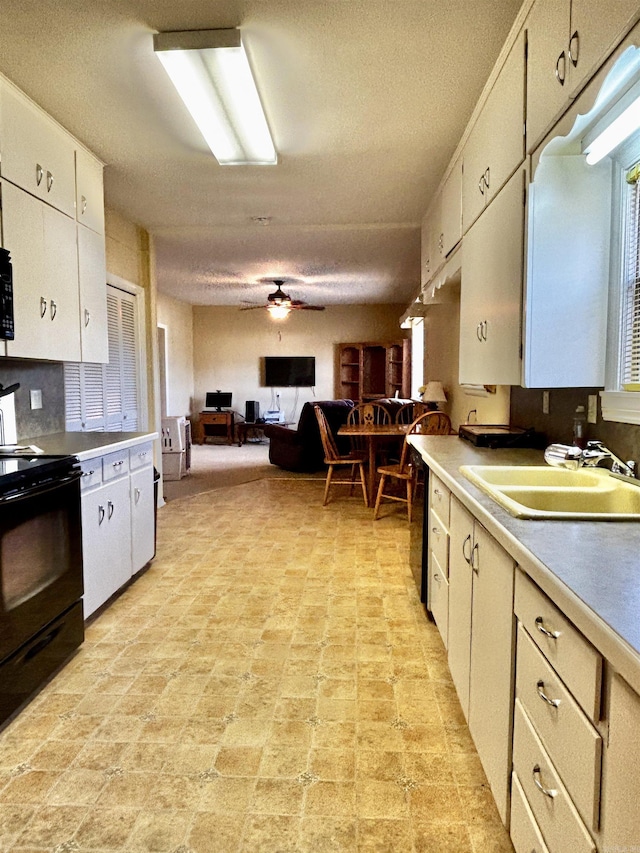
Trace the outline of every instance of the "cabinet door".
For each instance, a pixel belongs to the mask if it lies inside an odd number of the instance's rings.
[[[81,149],[76,149],[75,155],[76,159],[76,220],[98,234],[104,234],[104,207],[103,184],[103,168],[101,163],[87,152]]]
[[[532,152],[568,101],[569,95],[568,75],[571,62],[568,55],[570,31],[570,0],[536,0],[527,21],[528,45],[527,76],[527,151]]]
[[[609,730],[608,747],[605,753],[605,766],[603,782],[602,813],[603,850],[633,850],[640,838],[640,814],[637,807],[640,796],[640,776],[638,772],[640,761],[640,698],[618,674],[612,677],[609,704]]]
[[[514,385],[521,384],[521,359],[520,354],[523,257],[524,201],[524,170],[519,170],[479,219],[465,237],[462,248],[463,253],[460,319],[459,383]]]
[[[80,357],[78,277],[75,229],[73,220],[9,183],[2,182],[2,205],[4,242],[11,254],[13,264],[15,340],[7,344],[7,355],[17,357],[78,361]]]
[[[442,240],[442,261],[447,256],[460,240],[462,233],[462,157],[460,156],[454,165],[442,189],[440,216]]]
[[[75,215],[75,168],[74,145],[72,138],[60,127],[25,96],[4,82],[0,88],[2,160],[0,166],[3,177],[72,217]]]
[[[155,548],[154,497],[153,470],[151,465],[131,473],[131,535],[132,573],[134,574],[144,567],[154,556]]]
[[[453,681],[466,719],[469,720],[469,687],[470,665],[472,596],[472,570],[469,562],[473,548],[473,516],[452,496],[450,510],[449,590],[448,647],[448,662]]]
[[[514,44],[498,76],[470,135],[464,151],[464,169],[462,185],[463,231],[467,231],[483,210],[497,195],[524,158],[524,108],[525,62],[524,32]]]
[[[513,608],[515,562],[476,521],[474,531],[473,588],[469,714],[469,727],[503,823],[507,824],[511,762],[511,723],[513,711],[513,684],[515,649],[515,632]]]
[[[84,567],[84,614],[86,619],[131,578],[131,515],[128,477],[122,477],[82,496],[83,557]]]
[[[78,225],[77,230],[80,300],[81,357],[83,362],[108,362],[108,340],[105,244],[103,235],[89,229],[82,225]]]
[[[570,62],[570,95],[574,97],[620,39],[639,17],[638,0],[572,0],[571,7]]]
[[[433,244],[432,234],[434,227],[433,219],[430,212],[423,219],[421,230],[421,284],[423,288],[428,284],[436,270],[436,261],[432,254]]]

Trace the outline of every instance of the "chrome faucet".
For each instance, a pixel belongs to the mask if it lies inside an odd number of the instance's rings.
[[[547,463],[556,467],[564,467],[572,470],[576,470],[582,467],[595,467],[605,460],[611,460],[611,466],[610,470],[612,474],[628,478],[636,478],[635,462],[631,461],[625,462],[620,459],[607,448],[599,440],[592,440],[587,442],[584,450],[574,445],[552,444],[545,450],[544,458]]]

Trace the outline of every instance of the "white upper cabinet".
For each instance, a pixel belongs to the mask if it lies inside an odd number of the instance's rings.
[[[0,173],[2,177],[70,216],[75,217],[75,156],[73,139],[32,102],[4,80],[0,86],[0,130],[1,150]]]
[[[82,149],[76,149],[75,155],[76,169],[76,220],[100,235],[104,233],[103,167],[102,163],[86,151]]]
[[[465,236],[463,241],[462,275],[460,313],[459,380],[461,384],[484,384],[519,385],[521,378],[520,356],[523,259],[524,195],[525,170],[519,170]]]
[[[571,98],[576,96],[609,53],[640,16],[637,0],[536,0],[527,21],[528,43],[527,88],[527,150],[532,151],[568,105]]]
[[[4,243],[11,253],[13,269],[15,340],[7,342],[7,355],[16,357],[76,361],[80,359],[78,268],[76,245],[76,224],[72,219],[4,180],[2,184],[2,214]]]
[[[525,35],[521,33],[512,47],[474,126],[471,131],[463,152],[462,211],[462,226],[465,233],[477,218],[485,207],[498,193],[523,160],[524,156],[524,100],[525,78]]]
[[[82,362],[96,362],[107,363],[109,359],[108,348],[106,274],[105,247],[104,236],[81,225],[77,225],[78,270],[79,278],[81,356]]]
[[[443,262],[460,240],[462,233],[462,157],[458,157],[442,188],[440,207],[440,225],[437,244],[439,263]]]

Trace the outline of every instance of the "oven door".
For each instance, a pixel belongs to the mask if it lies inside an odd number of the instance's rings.
[[[82,597],[83,590],[82,575],[82,549],[79,472],[74,470],[49,483],[32,487],[13,495],[0,496],[0,662],[10,655]]]

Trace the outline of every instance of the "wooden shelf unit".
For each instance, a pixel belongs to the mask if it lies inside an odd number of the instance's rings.
[[[403,339],[391,342],[372,342],[342,343],[338,345],[338,357],[336,391],[336,397],[351,399],[357,403],[384,397],[392,397],[396,395],[406,398],[410,397],[411,368],[410,363],[410,339]]]

